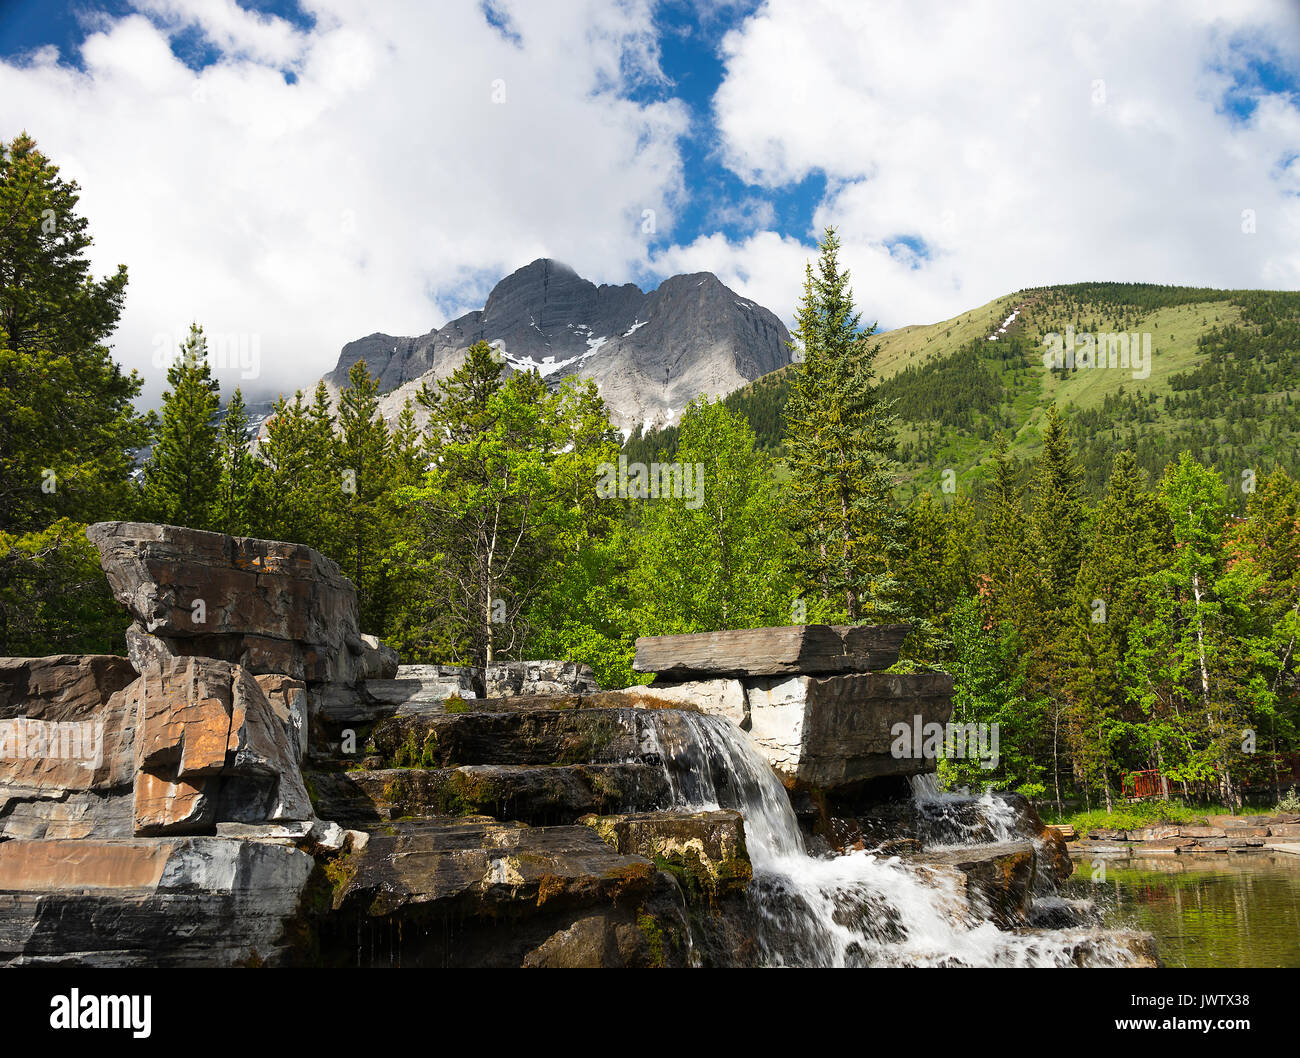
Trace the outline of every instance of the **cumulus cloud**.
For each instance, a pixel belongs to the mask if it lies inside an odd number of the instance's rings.
[[[487,284],[539,255],[557,256],[597,280],[621,282],[647,259],[641,213],[653,208],[659,232],[669,231],[683,187],[678,141],[690,124],[685,108],[675,101],[632,103],[628,90],[661,77],[647,0],[625,3],[493,4],[495,26],[472,0],[432,5],[326,0],[306,4],[316,22],[307,30],[241,9],[230,0],[139,0],[135,14],[100,22],[74,57],[49,49],[0,63],[0,125],[11,135],[24,127],[83,190],[80,210],[90,219],[96,272],[127,262],[131,278],[115,353],[147,376],[146,398],[157,397],[163,382],[157,356],[196,320],[233,348],[258,348],[261,377],[241,380],[247,392],[302,386],[332,367],[342,342],[376,330],[417,335],[480,303]],[[178,58],[172,46],[182,34],[198,35],[219,57],[196,71]],[[246,373],[233,367],[221,376],[227,391]]]
[[[132,279],[116,349],[121,361],[146,373],[148,400],[162,391],[159,359],[196,319],[231,350],[260,352],[261,377],[242,380],[236,363],[221,378],[259,394],[307,384],[331,367],[343,342],[368,333],[419,334],[476,305],[499,277],[540,255],[556,256],[599,283],[706,270],[789,319],[820,227],[838,226],[864,315],[888,327],[943,318],[1023,286],[1097,278],[1227,286],[1300,287],[1300,105],[1278,82],[1300,78],[1300,10],[1289,0],[1040,3],[1036,1],[832,3],[828,0],[741,0],[700,10],[736,23],[721,39],[723,78],[710,115],[692,115],[662,71],[656,0],[442,0],[306,0],[307,27],[221,0],[135,0],[131,14],[98,18],[76,56],[49,48],[0,62],[0,129],[8,137],[24,127],[82,188],[97,273],[127,262]],[[704,167],[724,165],[743,186],[731,201],[706,203],[699,229],[678,230],[691,193],[707,201],[719,172],[685,172],[684,137],[705,137]],[[789,228],[793,191],[809,175],[823,176],[808,231]]]
[[[827,193],[815,211],[814,228],[837,225],[865,312],[890,326],[940,319],[1027,285],[1098,279],[1238,287],[1300,287],[1299,108],[1296,94],[1268,89],[1257,73],[1264,63],[1294,80],[1300,72],[1300,9],[1290,2],[1044,4],[1033,2],[843,4],[822,0],[771,0],[723,40],[726,74],[713,102],[723,157],[731,171],[757,187],[780,188],[818,171],[827,177]],[[749,264],[761,238],[696,240],[687,255],[700,267],[723,271]],[[799,287],[791,282],[771,308],[788,314]]]

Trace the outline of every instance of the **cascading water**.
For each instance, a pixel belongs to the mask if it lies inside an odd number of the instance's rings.
[[[823,858],[809,856],[785,788],[742,731],[724,717],[667,709],[648,714],[643,749],[661,757],[676,808],[691,811],[731,808],[742,813],[754,878],[748,893],[761,963],[774,966],[1012,966],[1075,965],[1080,938],[1039,932],[1020,934],[999,930],[992,922],[978,919],[970,910],[957,877],[950,871],[908,864],[898,857],[860,851]],[[934,820],[934,833],[951,845],[971,844],[973,839],[1007,840],[1015,813],[991,795],[978,799],[946,795],[923,781],[915,786],[920,818]],[[1098,952],[1098,938],[1088,938],[1094,962],[1124,962],[1124,951]]]

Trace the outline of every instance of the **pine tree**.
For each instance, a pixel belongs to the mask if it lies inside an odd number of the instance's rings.
[[[1078,470],[1071,451],[1065,425],[1054,403],[1048,410],[1043,435],[1043,448],[1037,463],[1037,479],[1032,525],[1032,533],[1042,575],[1042,603],[1040,632],[1042,636],[1053,636],[1065,622],[1071,605],[1082,553],[1084,510]]]
[[[998,431],[994,438],[992,479],[984,493],[984,574],[985,611],[993,623],[1010,622],[1023,634],[1031,623],[1037,589],[1037,571],[1028,542],[1028,520],[1024,510],[1024,488],[1020,481],[1020,471],[1005,435]]]
[[[201,327],[194,323],[187,338],[167,372],[168,391],[163,394],[161,419],[153,448],[143,471],[143,505],[154,520],[205,530],[217,525],[221,466],[218,436],[219,387],[210,370],[206,342]]]
[[[253,529],[253,510],[255,505],[254,486],[256,478],[255,456],[249,450],[249,421],[241,390],[237,387],[230,401],[219,428],[220,478],[217,525],[222,532],[234,535],[248,535]]]
[[[123,306],[127,276],[125,265],[103,280],[92,278],[87,252],[92,242],[85,219],[77,214],[78,184],[61,179],[58,169],[24,132],[7,145],[0,141],[0,530],[36,529],[63,515],[85,521],[129,515],[133,495],[129,479],[133,451],[147,443],[153,425],[150,416],[137,415],[131,403],[142,387],[138,374],[122,372],[105,344],[116,327]]]
[[[381,562],[389,544],[392,526],[386,520],[383,500],[392,481],[391,442],[387,426],[379,411],[378,383],[369,375],[364,359],[359,359],[352,367],[339,400],[337,458],[342,469],[342,502],[340,539],[342,562],[358,591],[362,620],[366,627],[382,630],[387,622],[388,582]]]
[[[1062,682],[1069,700],[1068,734],[1083,782],[1101,790],[1108,811],[1113,807],[1112,793],[1125,746],[1121,743],[1131,729],[1126,707],[1126,685],[1119,671],[1129,650],[1131,626],[1144,610],[1146,580],[1157,572],[1171,544],[1169,518],[1157,498],[1146,489],[1133,452],[1126,450],[1116,453],[1106,491],[1086,539],[1069,618]]]
[[[807,265],[803,295],[797,313],[796,350],[803,357],[794,374],[786,409],[786,446],[795,534],[803,557],[802,575],[809,589],[838,604],[849,622],[885,618],[897,614],[897,588],[891,567],[900,556],[905,527],[893,500],[892,459],[895,425],[890,405],[879,397],[874,374],[875,344],[870,341],[875,327],[861,328],[847,274],[838,263],[839,240],[828,227],[821,243],[817,269]]]

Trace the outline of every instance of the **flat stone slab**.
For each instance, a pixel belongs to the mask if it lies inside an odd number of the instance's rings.
[[[388,916],[415,905],[444,914],[471,914],[494,910],[516,915],[544,908],[587,907],[648,893],[657,872],[647,858],[617,852],[586,826],[529,827],[493,820],[469,819],[401,823],[390,833],[374,832],[364,851],[345,860],[341,867],[351,875],[334,897],[335,910],[358,910],[370,916]]]
[[[285,924],[294,915],[316,862],[308,852],[279,843],[205,837],[144,839],[8,841],[0,844],[0,965],[125,966],[224,966],[277,961],[286,949]]]
[[[637,710],[606,708],[602,709],[533,710],[451,713],[394,717],[380,722],[372,730],[364,754],[383,757],[383,767],[450,767],[479,764],[522,765],[564,765],[634,761],[641,752],[644,713]]]
[[[634,669],[639,672],[654,672],[660,682],[736,676],[824,675],[885,669],[894,664],[911,625],[898,624],[874,626],[799,625],[637,638]]]
[[[481,814],[535,824],[571,823],[587,813],[606,814],[655,809],[667,803],[669,792],[664,768],[640,764],[596,764],[565,766],[524,766],[478,765],[453,768],[410,768],[308,773],[306,779],[320,817],[364,824],[415,816],[458,816]]]

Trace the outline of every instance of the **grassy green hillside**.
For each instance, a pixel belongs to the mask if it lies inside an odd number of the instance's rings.
[[[1019,458],[1029,460],[1038,453],[1040,429],[1047,406],[1056,401],[1068,419],[1089,491],[1100,492],[1116,449],[1130,447],[1153,478],[1184,448],[1237,483],[1249,469],[1261,475],[1277,462],[1296,475],[1300,466],[1300,292],[1229,291],[1136,284],[1092,283],[1023,290],[937,324],[904,327],[879,336],[878,366],[885,395],[895,400],[900,425],[898,454],[903,498],[920,490],[938,490],[946,469],[955,471],[961,492],[978,486],[976,467],[988,454],[994,430],[1006,431]],[[1044,335],[1065,333],[1068,326],[1077,335],[1117,332],[1150,336],[1149,372],[1118,367],[1047,368],[1044,364]],[[779,453],[790,366],[763,377],[727,398],[725,403],[748,418],[764,448]],[[628,440],[629,458],[674,452],[677,432],[672,428]],[[1014,311],[1017,316],[1003,332],[998,329]]]

